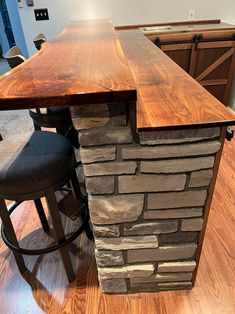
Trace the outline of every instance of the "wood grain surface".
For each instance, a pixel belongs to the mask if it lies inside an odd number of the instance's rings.
[[[138,98],[137,127],[138,131],[169,128],[182,128],[195,126],[202,127],[216,125],[233,125],[235,121],[235,115],[229,111],[177,65],[170,59],[138,30],[131,31],[120,31],[118,38],[110,20],[97,20],[93,21],[73,22],[56,38],[52,41],[44,44],[42,49],[34,56],[19,66],[3,75],[0,79],[0,110],[56,106],[61,105],[65,106],[87,104],[95,104],[114,102],[128,102],[135,107],[136,93],[136,87],[138,90]]]
[[[145,33],[146,37],[150,39],[150,40],[154,42],[157,37],[158,37],[163,45],[166,42],[172,42],[172,41],[176,42],[193,41],[195,34],[200,33],[198,34],[203,33],[203,39],[206,40],[210,40],[216,38],[223,39],[228,39],[232,40],[233,37],[235,32],[235,27],[234,25],[232,29],[222,29],[214,30],[212,29],[208,31],[206,30],[202,30],[194,31],[193,29],[186,32],[183,31],[179,32],[173,31],[175,32],[165,33],[159,32]]]
[[[93,21],[73,22],[56,38],[53,41],[45,43],[40,51],[24,63],[12,70],[8,72],[0,78],[0,110],[4,110],[59,105],[74,105],[86,103],[101,103],[115,101],[133,101],[137,98],[133,79],[131,75],[114,29],[110,20],[97,20]]]
[[[216,28],[217,27],[220,26],[217,24],[221,24],[221,20],[219,19],[215,19],[217,20],[201,20],[189,21],[167,22],[161,23],[143,24],[125,25],[119,25],[115,26],[115,29],[118,30],[124,30],[137,29],[141,27],[147,27],[158,26],[162,26],[175,25],[173,26],[191,25],[206,24],[206,25],[210,24],[214,24]],[[222,24],[224,24],[223,22]]]
[[[100,292],[98,285],[93,243],[87,240],[84,234],[72,244],[70,248],[74,267],[77,272],[76,280],[69,285],[67,281],[59,254],[55,252],[41,257],[25,257],[26,266],[33,272],[28,277],[28,283],[20,276],[12,255],[0,239],[0,280],[1,284],[0,295],[1,313],[8,314],[23,314],[27,313],[40,314],[44,313],[57,314],[184,314],[231,314],[235,312],[235,230],[234,226],[235,220],[235,199],[234,195],[235,187],[235,162],[234,157],[235,141],[230,142],[226,141],[222,157],[206,233],[195,287],[190,291],[177,291],[154,293],[139,293],[127,295],[105,295]],[[32,202],[25,202],[13,215],[14,225],[22,245],[30,247],[48,244],[51,240],[39,230],[40,226],[36,211]],[[63,220],[67,231],[72,229],[70,221]],[[31,238],[26,235],[33,231]]]
[[[138,94],[137,115],[137,126],[139,131],[154,129],[174,128],[185,127],[199,127],[217,125],[230,125],[235,124],[235,114],[230,111],[226,108],[183,70],[150,41],[145,37],[141,31],[134,30],[128,31],[119,31],[119,39],[133,75],[136,85]]]
[[[197,24],[189,23],[189,25],[171,25],[170,23],[165,26],[170,26],[172,27],[163,31],[162,30],[158,31],[156,25],[156,30],[152,29],[147,29],[150,27],[141,27],[141,28],[145,33],[146,35],[149,34],[163,35],[167,34],[178,33],[182,35],[189,32],[189,33],[194,32],[194,34],[197,32],[206,31],[204,32],[218,31],[222,30],[224,31],[231,30],[235,31],[235,25],[224,23],[217,23],[213,24],[211,23],[205,24],[207,23]]]
[[[210,32],[201,30],[199,34],[198,32],[191,33],[190,38],[185,39],[185,33],[188,37],[187,30],[183,33],[179,30],[170,35],[160,34],[151,37],[154,43],[157,37],[157,46],[163,51],[175,62],[195,79],[206,89],[221,102],[226,106],[229,106],[230,102],[233,78],[235,73],[234,60],[235,58],[234,43],[233,37],[235,33],[235,25],[232,33],[223,32],[219,35],[217,30],[210,29]],[[205,41],[204,36],[210,34],[210,39]],[[199,42],[194,43],[196,34],[198,37]],[[179,40],[177,43],[176,39]]]

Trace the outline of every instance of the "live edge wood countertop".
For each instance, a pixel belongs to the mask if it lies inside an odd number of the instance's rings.
[[[4,75],[0,79],[0,110],[66,105],[68,106],[73,105],[96,103],[102,103],[116,101],[136,101],[136,92],[133,79],[124,56],[123,52],[112,24],[111,20],[97,20],[95,21],[75,21],[70,23],[60,35],[50,42],[45,43],[40,51],[28,60]]]
[[[0,79],[0,110],[25,109],[39,107],[65,105],[63,106],[94,104],[94,105],[107,102],[130,102],[132,106],[136,99],[137,92],[137,131],[148,131],[156,129],[174,129],[192,127],[199,127],[219,125],[235,125],[235,115],[218,101],[169,58],[138,30],[120,30],[115,32],[111,21],[107,20],[89,21],[73,22],[54,40],[45,44],[39,52],[19,66],[3,75]]]

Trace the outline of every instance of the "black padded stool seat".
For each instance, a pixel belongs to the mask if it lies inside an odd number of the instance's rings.
[[[18,195],[34,193],[36,191],[43,190],[50,186],[55,186],[57,183],[68,179],[72,172],[74,171],[75,163],[73,148],[70,142],[64,136],[50,132],[43,132],[37,131],[32,134],[25,134],[16,138],[11,138],[0,142],[0,197],[4,195],[4,198],[13,199]]]
[[[22,274],[27,271],[22,254],[33,255],[45,254],[59,249],[66,273],[69,281],[74,280],[74,273],[69,253],[68,244],[74,240],[85,230],[88,238],[92,239],[92,233],[89,226],[89,216],[87,199],[81,192],[75,169],[76,164],[75,157],[72,145],[68,139],[58,133],[36,131],[32,134],[26,134],[7,139],[0,142],[0,215],[2,222],[1,234],[4,242],[13,252],[17,264],[19,269]],[[53,226],[55,244],[45,248],[35,249],[29,249],[20,247],[10,217],[11,213],[16,209],[19,204],[26,200],[34,200],[35,206],[44,231],[50,235],[51,230],[40,199],[41,197],[45,197]],[[61,220],[55,192],[60,189],[65,189],[75,197],[79,202],[79,208],[77,208],[81,222],[80,227],[69,236],[65,236],[63,226]],[[14,200],[15,202],[9,210],[6,205],[5,199]]]

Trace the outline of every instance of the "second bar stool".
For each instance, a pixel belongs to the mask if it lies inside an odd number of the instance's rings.
[[[75,170],[76,163],[73,148],[70,142],[64,136],[51,132],[39,132],[37,131],[32,134],[22,135],[4,140],[0,142],[0,216],[2,220],[2,237],[6,245],[13,251],[15,259],[19,269],[22,274],[27,270],[23,258],[22,254],[31,255],[45,254],[53,251],[59,249],[67,276],[70,283],[74,278],[74,273],[69,253],[68,244],[74,240],[85,230],[88,236],[92,233],[89,227],[89,217],[87,201],[81,193]],[[27,200],[35,200],[36,208],[45,233],[49,231],[48,223],[43,208],[40,204],[40,198],[46,197],[47,203],[51,218],[57,244],[46,248],[40,249],[29,250],[25,248],[20,248],[10,217],[11,213],[15,210],[20,203]],[[63,187],[69,180],[75,195],[84,203],[80,210],[81,225],[79,229],[67,238],[65,236],[56,199],[55,192]],[[5,199],[16,201],[9,211],[6,206]]]
[[[37,35],[33,40],[35,46],[37,50],[40,50],[43,43],[46,42],[46,39],[44,34],[41,33]]]

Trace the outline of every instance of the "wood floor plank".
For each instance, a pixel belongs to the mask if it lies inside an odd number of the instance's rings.
[[[84,234],[70,246],[73,265],[77,272],[76,280],[72,283],[68,284],[59,253],[55,252],[42,257],[25,257],[26,264],[32,272],[27,281],[22,278],[17,269],[12,255],[0,239],[0,313],[9,314],[23,314],[28,313],[39,314],[43,313],[58,314],[139,314],[235,314],[235,184],[235,141],[226,142],[221,163],[203,248],[201,260],[195,287],[189,291],[175,291],[155,293],[139,293],[127,295],[105,295],[101,293],[98,286],[97,273],[94,255],[94,244],[89,241]],[[49,244],[52,240],[45,235],[40,229],[40,223],[35,209],[32,202],[27,202],[20,206],[13,215],[13,222],[22,245],[32,248],[36,246]],[[72,224],[64,218],[63,223],[68,233],[72,229]],[[32,231],[31,237],[27,235]]]

